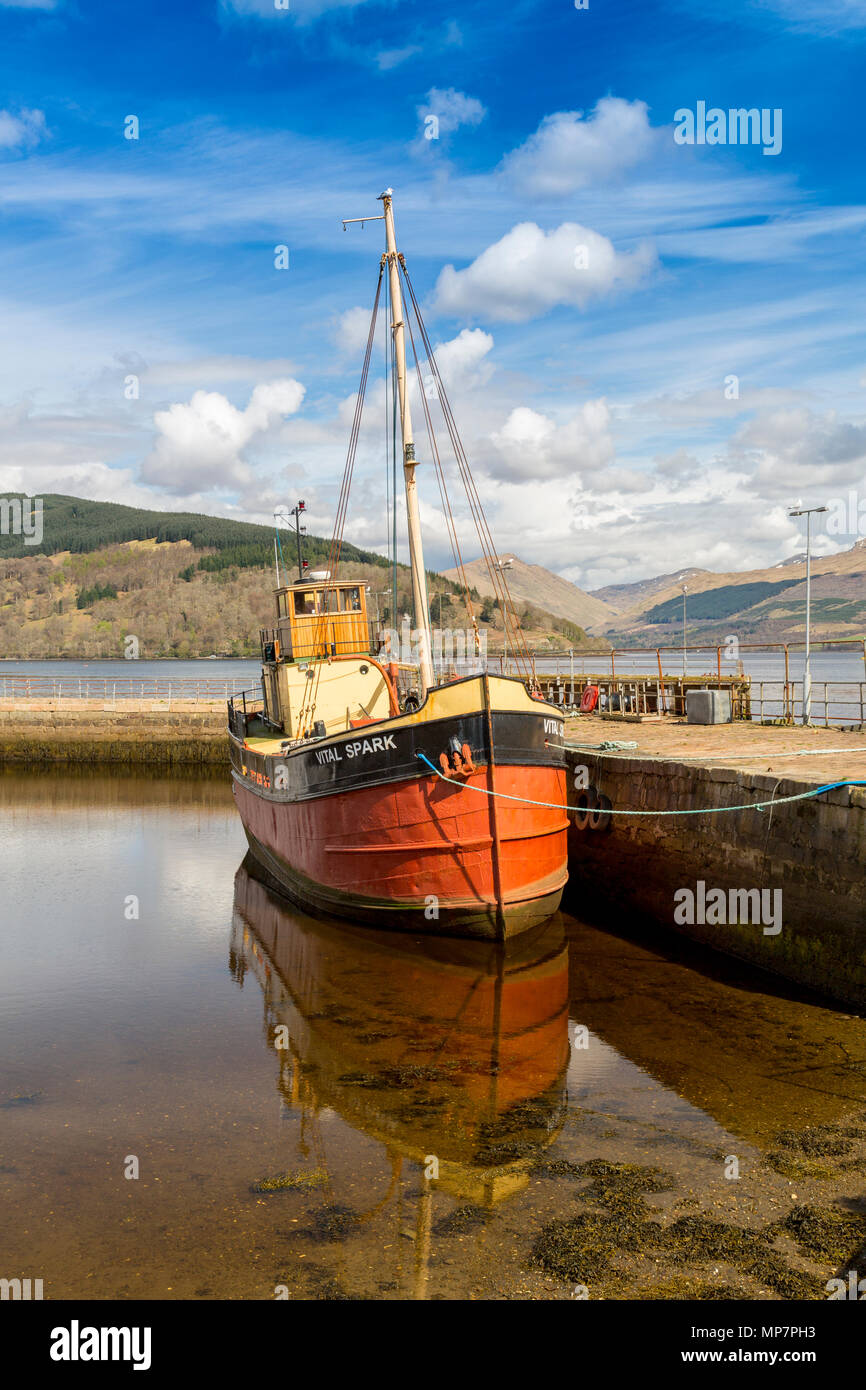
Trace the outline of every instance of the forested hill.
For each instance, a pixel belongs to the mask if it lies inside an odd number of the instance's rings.
[[[152,512],[120,505],[54,495],[43,498],[43,537],[40,546],[24,546],[21,534],[0,535],[0,659],[101,658],[122,656],[127,635],[135,635],[143,658],[258,655],[260,629],[273,622],[274,538],[270,527],[193,514]],[[368,585],[369,612],[391,626],[390,575],[386,558],[344,543],[339,573]],[[518,615],[528,646],[562,650],[587,640],[580,626],[522,602]],[[463,631],[469,620],[458,585],[447,577],[427,572],[432,621],[438,627]],[[496,601],[473,590],[474,612],[493,652],[503,644],[503,618]],[[329,541],[305,535],[302,554],[313,570],[326,563]],[[398,565],[398,616],[412,611],[410,573],[404,565]],[[284,564],[290,581],[296,576],[294,536],[282,530]],[[8,531],[8,495],[1,528]]]
[[[90,553],[111,545],[132,541],[189,542],[196,550],[217,552],[198,561],[200,568],[213,570],[233,566],[241,568],[269,565],[273,558],[274,530],[267,526],[193,513],[151,511],[114,503],[92,501],[70,496],[49,494],[42,497],[42,538],[40,544],[26,544],[24,535],[7,532],[6,517],[0,539],[0,557]],[[304,556],[312,567],[327,558],[330,541],[310,534],[304,537]],[[386,558],[344,543],[342,559],[386,567]],[[29,501],[20,494],[5,494],[8,503],[17,498],[23,502],[25,521],[30,516]],[[285,556],[288,567],[292,566],[295,551]],[[282,531],[284,549],[288,532]]]

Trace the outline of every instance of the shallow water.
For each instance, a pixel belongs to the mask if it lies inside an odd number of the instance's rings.
[[[0,934],[0,1277],[43,1278],[46,1298],[313,1298],[567,1298],[581,1279],[590,1297],[793,1296],[786,1270],[817,1297],[827,1277],[856,1251],[855,1227],[846,1227],[832,1255],[775,1236],[776,1267],[718,1252],[718,1241],[674,1238],[658,1248],[655,1232],[691,1215],[757,1231],[786,1217],[799,1202],[859,1219],[866,1166],[866,1025],[676,938],[631,939],[628,923],[585,924],[565,912],[504,955],[491,947],[414,939],[315,921],[270,894],[242,865],[246,846],[226,781],[51,770],[0,775],[3,928]],[[565,1257],[555,1252],[587,1211],[600,1219]]]

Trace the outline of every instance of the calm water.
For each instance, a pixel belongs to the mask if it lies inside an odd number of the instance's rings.
[[[3,928],[0,934],[0,1276],[43,1278],[46,1298],[273,1298],[278,1285],[300,1299],[569,1298],[580,1275],[593,1297],[792,1296],[803,1278],[815,1297],[841,1259],[808,1257],[783,1236],[770,1271],[745,1258],[722,1261],[687,1223],[695,1218],[754,1230],[787,1217],[795,1201],[856,1212],[866,1170],[866,1023],[774,988],[766,979],[678,942],[629,940],[628,924],[587,925],[564,913],[505,956],[488,947],[419,940],[316,922],[273,897],[241,866],[246,848],[225,780],[54,772],[0,775]],[[817,1162],[796,1136],[816,1125],[833,1153]],[[659,1249],[644,1239],[656,1219],[674,1227],[675,1244]],[[724,1177],[731,1154],[741,1165],[740,1181]]]
[[[261,661],[236,659],[196,660],[94,660],[88,661],[66,660],[22,661],[0,659],[0,686],[4,676],[30,677],[35,679],[62,681],[70,696],[76,693],[74,682],[99,681],[123,682],[145,680],[173,681],[177,679],[219,681],[234,683],[244,681],[250,688],[259,684],[261,673]]]
[[[145,679],[171,680],[180,679],[216,680],[232,682],[245,681],[250,688],[259,684],[262,664],[255,660],[99,660],[85,661],[67,660],[19,661],[0,659],[0,680],[5,675],[68,681],[98,680],[123,681]],[[863,651],[852,649],[813,650],[811,660],[813,681],[863,682],[866,678]],[[784,680],[784,657],[782,653],[750,652],[744,649],[742,655],[744,671],[756,680]],[[615,660],[616,672],[650,674],[656,671],[655,653],[617,653]],[[688,674],[697,675],[716,671],[716,653],[690,651],[687,655]],[[567,653],[537,663],[537,670],[570,674],[570,661]],[[575,673],[585,670],[598,674],[607,669],[606,662],[598,657],[583,658],[578,653],[575,658]],[[674,675],[682,673],[682,654],[663,652],[663,672]],[[804,658],[801,649],[790,652],[790,679],[802,680]],[[738,663],[722,659],[722,674],[735,674]],[[493,666],[498,670],[498,657]]]

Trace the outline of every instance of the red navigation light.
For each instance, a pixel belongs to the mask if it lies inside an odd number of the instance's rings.
[[[299,501],[298,505],[298,509],[301,511],[305,510],[305,502],[303,501]]]

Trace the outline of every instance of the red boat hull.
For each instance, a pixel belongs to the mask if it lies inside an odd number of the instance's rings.
[[[496,939],[513,936],[546,919],[557,909],[566,880],[567,834],[565,769],[560,767],[506,764],[482,768],[458,781],[414,777],[290,803],[264,798],[235,776],[234,793],[252,853],[280,889],[309,910],[386,927]]]

